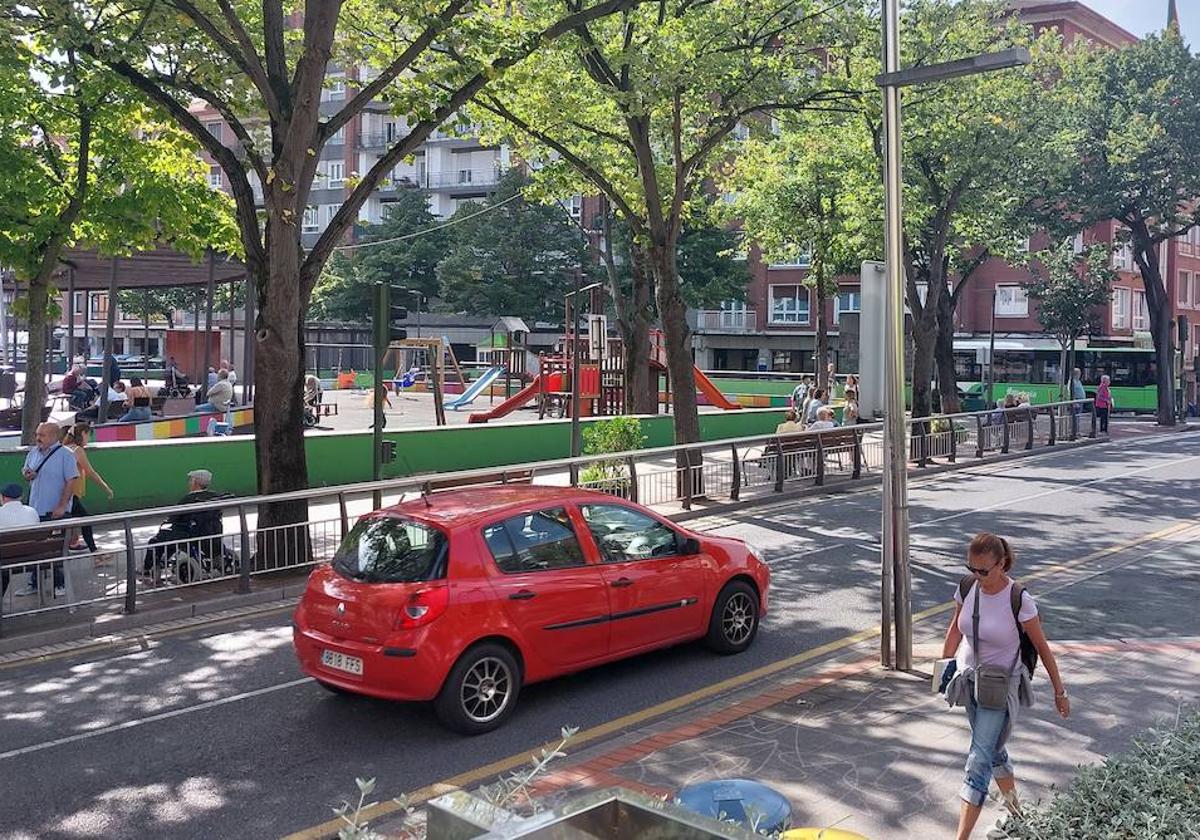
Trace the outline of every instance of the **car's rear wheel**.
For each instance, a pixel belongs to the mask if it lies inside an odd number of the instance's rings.
[[[462,655],[451,670],[434,704],[435,711],[442,724],[455,731],[469,735],[476,735],[496,729],[504,723],[514,710],[521,689],[521,676],[519,666],[510,651],[498,643],[485,643],[471,648]]]
[[[706,640],[709,647],[721,654],[737,654],[748,648],[755,638],[759,623],[759,598],[753,587],[744,581],[736,580],[726,585],[719,594],[714,604]]]

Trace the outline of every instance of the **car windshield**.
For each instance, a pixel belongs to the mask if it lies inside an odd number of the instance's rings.
[[[440,531],[412,520],[395,517],[377,517],[359,521],[341,543],[332,562],[335,569],[347,577],[360,581],[395,583],[425,581],[444,577],[446,573],[446,538]]]

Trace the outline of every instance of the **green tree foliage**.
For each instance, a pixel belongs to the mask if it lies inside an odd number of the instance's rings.
[[[855,271],[864,254],[863,219],[853,212],[858,193],[873,191],[860,181],[874,176],[860,131],[847,114],[815,113],[780,119],[778,134],[750,138],[739,149],[722,186],[733,195],[733,201],[719,205],[723,218],[739,220],[747,239],[759,246],[765,260],[784,263],[804,254],[812,260],[804,282],[815,294],[816,348],[818,385],[827,387],[828,330],[826,300],[837,291],[837,275]]]
[[[666,341],[669,372],[674,383],[689,383],[692,377],[691,336],[685,320],[686,303],[679,270],[679,241],[716,162],[727,157],[735,128],[752,114],[767,109],[801,109],[833,97],[816,71],[822,61],[815,48],[835,40],[825,3],[788,0],[709,0],[665,0],[624,9],[620,14],[579,26],[479,98],[475,111],[489,123],[485,133],[510,140],[525,159],[540,162],[535,177],[541,189],[554,196],[599,192],[633,235],[632,298],[612,291],[629,360],[626,392],[652,399],[654,391],[647,363],[650,310],[647,291],[651,282]],[[699,431],[695,389],[680,386],[672,389],[676,441],[698,441]]]
[[[1063,167],[1038,220],[1063,234],[1114,218],[1126,227],[1123,235],[1132,243],[1135,262],[1142,277],[1157,356],[1158,422],[1166,426],[1174,423],[1172,300],[1159,252],[1160,244],[1183,235],[1200,223],[1200,98],[1200,59],[1193,55],[1174,29],[1159,37],[1151,37],[1117,50],[1079,50],[1074,53],[1057,92]]]
[[[57,314],[55,281],[62,249],[79,243],[115,255],[166,244],[199,257],[205,246],[231,252],[238,250],[228,199],[207,187],[194,144],[180,130],[161,120],[123,83],[96,71],[71,40],[33,10],[21,7],[22,15],[0,15],[0,33],[6,48],[0,51],[0,219],[0,262],[11,267],[28,294],[21,304],[30,322],[23,439],[30,443],[44,402],[44,366],[46,321]],[[72,15],[69,5],[61,14]]]
[[[367,322],[371,319],[374,284],[378,282],[419,293],[425,300],[438,296],[437,264],[445,257],[448,245],[447,231],[439,229],[440,220],[429,211],[427,192],[414,188],[399,190],[396,201],[387,205],[383,223],[366,228],[360,240],[365,246],[336,253],[314,290],[310,318]]]
[[[698,215],[684,226],[677,245],[677,263],[683,297],[688,306],[698,308],[717,308],[723,301],[744,300],[750,276],[746,260],[736,258],[735,254],[741,246],[741,237],[737,232],[724,227],[706,223],[703,215]]]
[[[469,202],[461,205],[450,221],[457,222],[447,229],[450,239],[447,256],[437,268],[443,307],[453,311],[558,320],[564,316],[564,295],[573,288],[578,272],[589,269],[584,235],[558,206],[526,202],[521,193],[525,180],[517,170],[506,174],[493,195],[481,203]]]
[[[1036,261],[1031,264],[1035,279],[1025,286],[1029,296],[1038,303],[1038,322],[1044,330],[1058,340],[1061,348],[1060,368],[1064,393],[1070,380],[1067,356],[1078,338],[1101,329],[1101,313],[1112,297],[1112,283],[1116,277],[1109,247],[1094,245],[1082,254],[1076,254],[1072,241],[1066,240],[1057,247],[1036,255]]]
[[[260,492],[294,490],[308,483],[301,406],[304,372],[303,319],[324,267],[369,196],[397,165],[492,81],[562,34],[639,0],[598,0],[568,6],[541,0],[512,5],[449,0],[439,3],[369,0],[191,0],[30,0],[10,8],[12,15],[48,31],[127,82],[196,139],[224,171],[232,195],[247,268],[255,294],[256,473]],[[395,142],[367,162],[342,205],[311,248],[301,247],[300,227],[323,148],[372,103],[383,102],[400,118]],[[290,524],[307,519],[304,502],[270,505],[260,511],[260,525]],[[198,99],[217,110],[232,136],[228,141],[213,136],[190,106]],[[340,105],[322,108],[322,92],[338,68],[350,68]]]
[[[118,300],[121,311],[166,321],[169,328],[174,328],[174,318],[177,311],[194,311],[198,301],[202,304],[204,289],[192,288],[170,288],[135,290],[121,290],[118,295]]]

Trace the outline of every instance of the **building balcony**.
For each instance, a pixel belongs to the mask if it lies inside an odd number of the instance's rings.
[[[385,149],[389,148],[401,140],[406,135],[398,131],[392,132],[364,132],[359,134],[358,139],[358,145],[360,149],[371,150]]]
[[[467,169],[430,172],[426,174],[426,188],[432,190],[467,189],[487,188],[495,186],[503,174],[503,170],[497,167],[485,169]]]
[[[710,333],[727,333],[731,334],[754,333],[757,328],[757,313],[752,311],[701,310],[697,312],[697,330]]]

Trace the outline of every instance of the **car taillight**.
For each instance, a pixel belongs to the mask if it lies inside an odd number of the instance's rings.
[[[395,630],[410,629],[422,626],[433,621],[446,611],[449,601],[449,591],[447,586],[441,585],[421,589],[411,595],[399,611],[395,623]]]

